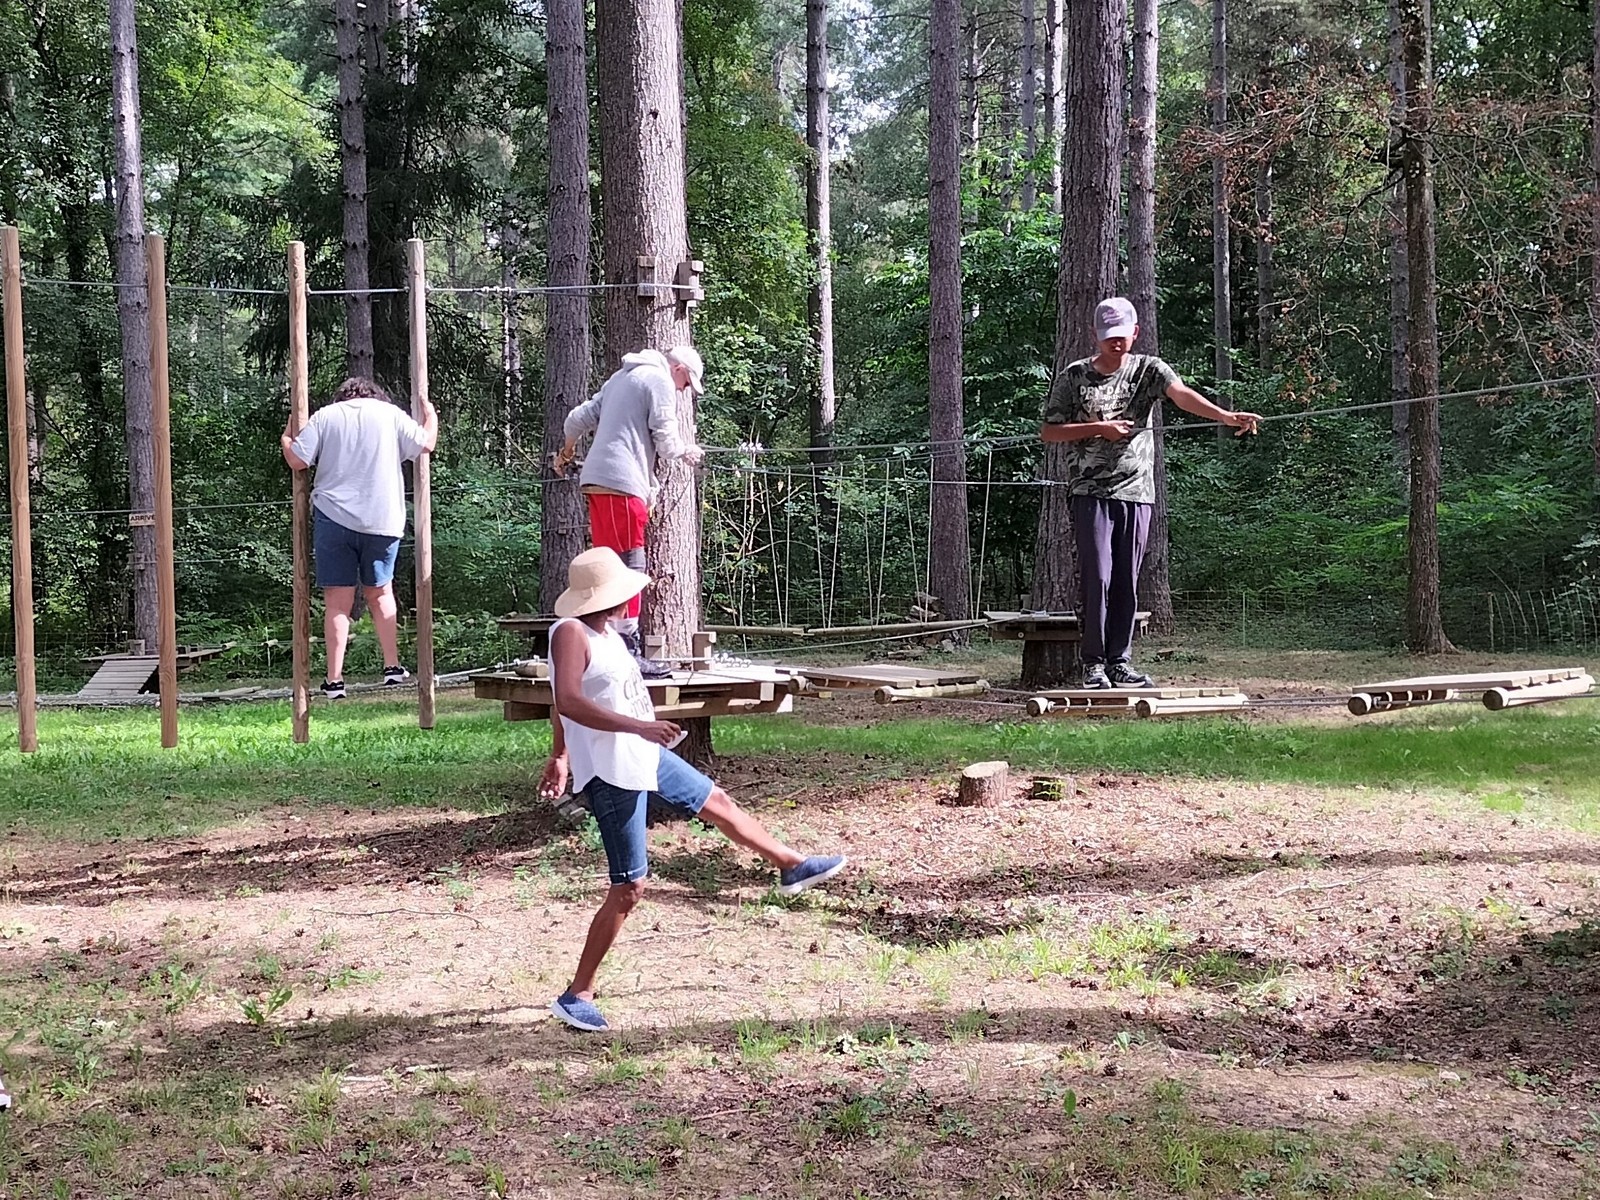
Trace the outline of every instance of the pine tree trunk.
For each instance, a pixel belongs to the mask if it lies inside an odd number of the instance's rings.
[[[1213,141],[1211,164],[1212,182],[1213,306],[1214,372],[1219,393],[1212,399],[1227,408],[1226,384],[1233,378],[1232,361],[1231,243],[1230,209],[1225,142],[1228,118],[1227,21],[1227,0],[1212,0],[1212,24],[1210,92],[1210,130]],[[1219,426],[1218,438],[1228,438],[1227,430]]]
[[[1440,601],[1440,553],[1438,537],[1438,508],[1441,486],[1440,420],[1438,395],[1440,374],[1436,304],[1435,212],[1432,157],[1433,115],[1431,0],[1400,0],[1407,106],[1402,161],[1405,179],[1410,290],[1408,359],[1411,402],[1411,478],[1408,536],[1409,585],[1407,613],[1408,647],[1416,653],[1439,654],[1454,650],[1443,629]]]
[[[346,371],[350,376],[375,377],[372,307],[372,296],[365,294],[370,285],[368,216],[367,145],[363,99],[363,74],[361,52],[363,33],[361,0],[335,0],[334,17],[343,195],[343,257],[345,290],[358,293],[345,296]],[[373,0],[381,8],[384,0]]]
[[[151,380],[149,370],[151,339],[144,240],[145,222],[142,176],[142,149],[138,59],[134,0],[111,0],[109,12],[112,53],[112,96],[115,160],[114,227],[118,317],[121,335],[125,434],[128,469],[128,507],[136,514],[153,514],[155,505]],[[137,523],[131,528],[133,635],[154,651],[160,629],[155,562],[155,531],[152,524]]]
[[[688,259],[681,10],[673,0],[597,0],[596,9],[606,283],[636,283],[639,255],[653,257],[660,279],[669,285],[679,264]],[[701,627],[700,520],[696,474],[679,461],[665,466],[656,508],[647,531],[647,550],[654,586],[644,593],[643,632],[663,638],[667,655],[688,657],[693,633]],[[654,296],[640,297],[627,287],[606,292],[605,325],[607,370],[616,370],[625,352],[646,348],[662,350],[691,342],[689,315],[670,287],[661,287]],[[679,751],[692,761],[709,765],[713,755],[709,720],[688,720],[689,736]],[[679,421],[689,431],[695,427],[694,397],[686,390],[679,393]]]
[[[1155,200],[1156,132],[1158,85],[1158,0],[1133,0],[1131,118],[1129,125],[1129,297],[1139,314],[1140,334],[1137,351],[1148,354],[1160,354],[1157,301]],[[1155,633],[1168,634],[1175,627],[1171,596],[1167,494],[1162,429],[1162,405],[1155,410],[1155,494],[1148,545],[1141,574],[1140,599],[1151,614],[1151,628]]]
[[[828,0],[807,0],[807,143],[810,154],[807,171],[807,221],[813,277],[808,294],[808,316],[818,364],[810,390],[810,445],[820,448],[812,455],[820,471],[833,462],[831,447],[836,415],[831,254],[829,53],[828,49]]]
[[[1406,116],[1406,88],[1403,38],[1401,34],[1399,0],[1389,0],[1388,13],[1389,24],[1390,142],[1392,185],[1388,199],[1390,330],[1391,335],[1390,364],[1391,392],[1391,425],[1396,469],[1409,490],[1410,470],[1410,444],[1409,365],[1408,355],[1410,294],[1405,176],[1397,157],[1403,148]]]
[[[1037,152],[1037,110],[1038,78],[1036,62],[1037,23],[1034,0],[1021,0],[1019,57],[1021,94],[1020,105],[1024,151],[1030,163]],[[1021,193],[1021,207],[1024,212],[1032,211],[1037,197],[1037,178],[1031,167],[1024,172]]]
[[[971,560],[964,446],[961,257],[961,189],[959,111],[961,18],[959,0],[933,0],[930,32],[929,145],[929,268],[930,314],[929,365],[933,487],[929,590],[938,597],[947,620],[967,620],[971,610]]]
[[[1060,214],[1061,209],[1061,172],[1062,100],[1062,0],[1045,0],[1044,141],[1051,153],[1047,191],[1052,212]]]
[[[1273,365],[1273,341],[1276,315],[1273,216],[1273,158],[1265,154],[1257,164],[1254,188],[1256,227],[1255,238],[1256,296],[1256,335],[1258,367],[1264,373],[1271,372]]]
[[[547,36],[547,103],[549,148],[548,283],[555,288],[584,288],[591,282],[590,249],[591,230],[589,122],[590,114],[586,69],[586,0],[546,0]],[[541,465],[542,494],[539,608],[548,614],[566,583],[568,563],[586,546],[588,528],[585,507],[575,471],[562,478],[552,470],[552,455],[564,444],[564,423],[571,409],[589,398],[592,368],[590,295],[581,291],[555,291],[548,296],[545,347],[545,397]]]
[[[1102,53],[1103,46],[1123,44],[1128,18],[1127,0],[1084,0],[1067,8],[1062,210],[1074,218],[1063,222],[1054,373],[1059,374],[1069,363],[1094,351],[1093,306],[1114,292],[1118,276],[1118,238],[1121,225],[1121,152],[1126,65],[1122,55]],[[1032,606],[1052,610],[1077,610],[1080,601],[1069,502],[1064,487],[1046,487],[1043,492],[1035,550]],[[1076,644],[1067,642],[1025,643],[1022,678],[1024,688],[1059,686],[1075,679],[1078,661]],[[1058,444],[1045,448],[1045,478],[1063,480],[1065,447]]]

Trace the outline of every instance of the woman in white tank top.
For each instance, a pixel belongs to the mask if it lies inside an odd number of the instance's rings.
[[[684,816],[700,816],[737,843],[780,868],[779,892],[793,895],[830,879],[846,865],[843,855],[806,857],[776,839],[724,791],[669,749],[682,737],[678,725],[657,718],[635,658],[609,623],[649,582],[648,576],[626,567],[614,550],[599,546],[576,557],[569,568],[569,587],[555,603],[559,620],[549,630],[556,719],[552,724],[552,753],[539,781],[541,794],[552,799],[563,792],[569,779],[587,797],[606,851],[611,887],[592,922],[571,986],[551,1005],[552,1014],[575,1028],[593,1032],[610,1028],[593,1000],[595,977],[602,961],[643,892],[647,866],[645,811],[651,793]]]

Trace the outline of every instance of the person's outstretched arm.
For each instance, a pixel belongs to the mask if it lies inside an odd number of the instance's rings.
[[[1181,409],[1191,414],[1234,428],[1237,436],[1257,433],[1261,417],[1257,414],[1241,411],[1230,411],[1214,404],[1194,389],[1179,380],[1170,384],[1166,391],[1167,396]]]

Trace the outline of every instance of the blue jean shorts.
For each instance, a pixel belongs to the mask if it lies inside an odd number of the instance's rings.
[[[375,588],[391,583],[401,538],[359,532],[348,528],[314,508],[313,539],[316,585],[322,588],[365,586]]]
[[[653,793],[616,787],[595,776],[583,789],[598,826],[607,857],[610,881],[615,886],[629,884],[645,877],[649,871],[646,847],[646,817],[648,800],[652,795],[669,808],[688,818],[699,813],[713,790],[714,782],[667,748],[660,751],[657,788]]]

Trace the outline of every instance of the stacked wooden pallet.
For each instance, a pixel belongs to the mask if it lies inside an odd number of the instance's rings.
[[[1063,689],[1041,691],[1026,701],[1029,715],[1040,716],[1052,713],[1083,716],[1136,715],[1147,718],[1166,715],[1230,712],[1243,708],[1248,702],[1246,695],[1232,687],[1157,687],[1153,688]]]
[[[1584,667],[1564,667],[1551,669],[1417,677],[1384,681],[1363,685],[1353,690],[1348,702],[1349,712],[1358,716],[1419,706],[1450,702],[1476,694],[1491,711],[1563,699],[1588,694],[1595,682]]]

